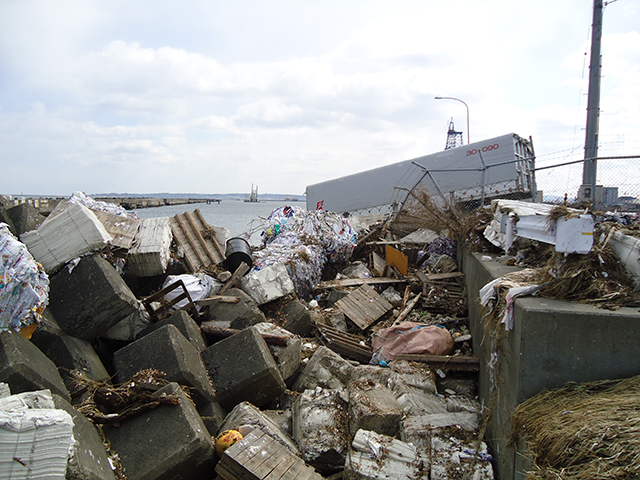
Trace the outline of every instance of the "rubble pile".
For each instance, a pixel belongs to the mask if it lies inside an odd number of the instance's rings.
[[[247,282],[249,267],[243,263],[234,271],[226,271],[221,261],[192,272],[178,254],[206,259],[220,255],[204,250],[225,246],[217,228],[193,231],[188,222],[179,222],[183,235],[170,245],[164,240],[143,247],[153,236],[145,229],[119,231],[114,221],[100,231],[101,242],[54,245],[45,241],[86,224],[99,231],[93,204],[82,197],[66,205],[77,214],[58,213],[57,233],[44,223],[31,232],[51,247],[42,253],[48,259],[58,247],[71,259],[51,261],[46,272],[51,284],[47,306],[30,341],[20,322],[7,324],[0,337],[0,478],[28,479],[44,464],[50,478],[65,478],[146,479],[344,478],[349,479],[392,478],[493,478],[492,462],[481,434],[482,407],[474,395],[478,363],[472,353],[464,300],[456,296],[456,311],[449,311],[437,298],[465,282],[455,266],[455,248],[449,239],[436,233],[427,241],[398,241],[377,224],[362,234],[362,242],[344,218],[325,212],[310,213],[286,206],[273,213],[265,229],[263,250],[251,253],[257,273],[278,264],[286,269]],[[141,248],[164,273],[143,278],[145,269],[127,269],[127,255]],[[345,268],[336,279],[321,281],[325,264],[346,262],[355,251],[364,253],[357,268]],[[16,418],[25,418],[26,412],[33,418],[51,419],[22,424],[30,434],[16,441]],[[130,246],[113,246],[112,239],[132,234]],[[235,442],[215,443],[219,434],[231,430]],[[48,450],[49,432],[60,438],[58,451]],[[385,249],[389,241],[396,242],[393,253]],[[296,288],[285,288],[285,276]],[[163,260],[169,251],[172,261]]]

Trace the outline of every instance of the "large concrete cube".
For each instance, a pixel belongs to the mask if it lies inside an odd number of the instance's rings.
[[[276,398],[285,391],[286,386],[276,363],[265,341],[255,327],[250,327],[209,347],[202,352],[202,358],[211,379],[218,400],[222,407],[229,410],[242,401],[248,401],[259,407]]]
[[[18,333],[12,330],[0,332],[0,381],[7,383],[14,394],[29,391],[47,389],[61,396],[66,400],[70,400],[69,394],[58,372],[56,365],[32,343]]]
[[[302,392],[307,389],[314,389],[318,387],[329,389],[343,389],[351,380],[355,367],[336,353],[326,347],[321,346],[315,352],[294,384],[292,390]]]
[[[202,352],[206,348],[206,344],[199,326],[185,310],[179,310],[170,316],[152,324],[141,332],[138,336],[139,338],[160,328],[168,324],[174,325],[196,349],[198,352]]]
[[[68,268],[64,268],[50,278],[50,301],[49,306],[61,328],[69,335],[89,341],[104,333],[111,327],[130,315],[138,313],[138,301],[112,265],[99,255],[92,255],[87,257],[83,257],[70,273]]]
[[[209,307],[209,320],[216,321],[226,321],[230,322],[230,328],[243,329],[261,322],[266,322],[266,318],[264,314],[258,307],[255,301],[244,291],[237,288],[231,288],[225,295],[233,297],[240,297],[239,303],[224,303],[220,302]]]
[[[268,345],[269,348],[281,372],[283,379],[287,380],[297,372],[301,363],[301,356],[302,340],[299,336],[295,335],[290,332],[271,323],[260,323],[255,326],[261,335],[268,335],[280,337],[286,339],[286,345]]]
[[[355,435],[357,431],[361,429],[375,432],[393,437],[398,436],[399,423],[403,416],[404,412],[389,389],[378,383],[368,380],[360,380],[351,383],[348,388],[349,398],[349,427],[351,435]]]
[[[104,433],[111,444],[111,448],[119,455],[126,474],[129,480],[199,480],[205,478],[213,478],[215,462],[213,441],[193,404],[176,383],[171,383],[156,392],[156,395],[171,395],[179,398],[179,405],[163,405],[130,418],[118,427],[108,426],[104,428]]]
[[[189,386],[193,388],[192,396],[197,405],[202,405],[215,400],[215,394],[212,388],[206,371],[202,361],[196,349],[182,334],[174,325],[168,324],[155,331],[124,347],[114,353],[114,366],[117,372],[117,381],[121,383],[126,381],[139,371],[145,369],[155,369],[166,373],[167,380]]]
[[[339,470],[344,467],[350,438],[348,430],[347,411],[347,405],[342,396],[342,392],[337,390],[326,390],[318,389],[304,391],[294,403],[292,423],[293,436],[299,447],[305,462],[317,468],[323,473],[329,473]]]

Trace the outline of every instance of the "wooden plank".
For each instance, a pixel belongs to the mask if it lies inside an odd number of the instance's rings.
[[[240,302],[240,297],[236,296],[215,295],[204,299],[196,300],[195,303],[200,306],[210,306],[219,303],[236,304]]]
[[[203,251],[203,247],[197,243],[194,233],[189,229],[186,221],[183,216],[177,215],[173,218],[175,218],[180,228],[188,242],[193,252],[197,258],[198,262],[193,262],[194,265],[197,265],[196,269],[202,266],[208,265],[208,260],[205,253]]]
[[[426,279],[425,281],[437,281],[442,280],[453,279],[457,278],[464,277],[464,273],[460,272],[449,272],[451,273],[431,274],[427,274],[425,275]]]
[[[364,278],[348,279],[336,280],[321,282],[315,289],[327,289],[339,287],[344,287],[364,285],[394,284],[397,283],[406,283],[416,280],[410,277],[402,279],[396,279],[388,277],[375,277],[371,278]]]
[[[214,229],[208,224],[202,215],[199,209],[195,208],[195,213],[199,220],[202,225],[206,227],[203,231],[205,236],[206,234],[210,238],[213,245],[216,250],[220,256],[221,260],[215,263],[219,263],[225,259],[225,253],[221,247],[216,237]]]
[[[259,471],[262,466],[268,459],[272,455],[279,450],[277,446],[280,445],[274,438],[268,436],[262,437],[265,441],[260,441],[247,450],[260,449],[252,457],[242,463],[242,466],[250,473],[258,478],[261,478],[265,475],[260,475]]]
[[[250,267],[243,261],[230,278],[223,286],[219,291],[217,295],[222,295],[235,286],[236,282],[247,272],[249,271]]]
[[[275,467],[263,480],[280,480],[285,473],[299,460],[296,456],[292,455],[288,455],[280,459],[280,461]]]
[[[371,252],[373,269],[374,273],[379,276],[384,276],[386,264],[385,260],[379,255],[375,252]]]
[[[400,273],[402,275],[406,277],[408,274],[408,258],[405,254],[394,248],[389,245],[386,245],[385,248],[386,261],[387,265],[395,267]]]
[[[363,331],[367,328],[392,308],[392,305],[371,288],[369,285],[363,285],[335,303],[343,312],[349,318]]]
[[[479,371],[479,359],[476,357],[468,357],[454,356],[406,354],[401,354],[396,356],[396,360],[416,361],[417,362],[427,363],[430,367],[435,369],[439,368],[451,370],[464,371]]]
[[[209,259],[210,263],[215,264],[218,260],[217,256],[214,254],[211,248],[205,240],[201,232],[201,226],[197,225],[195,215],[191,212],[185,212],[184,215],[193,231],[194,234],[200,243],[203,249],[207,255]]]

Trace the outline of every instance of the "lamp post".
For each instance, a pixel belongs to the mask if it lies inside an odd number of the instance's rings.
[[[454,97],[446,97],[436,96],[435,99],[444,99],[455,100],[460,102],[465,105],[466,109],[467,117],[466,116],[467,122],[467,136],[468,144],[470,143],[469,122],[469,108],[467,104],[462,100]]]

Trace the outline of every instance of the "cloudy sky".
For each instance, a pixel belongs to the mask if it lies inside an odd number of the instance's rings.
[[[363,0],[179,1],[1,0],[0,5],[0,193],[68,195],[79,189],[88,193],[222,193],[249,192],[252,182],[264,193],[303,194],[306,185],[443,150],[450,117],[458,130],[466,130],[466,107],[453,100],[434,100],[434,96],[458,97],[469,105],[471,142],[514,132],[533,139],[539,164],[579,159],[583,153],[592,1],[472,0]],[[613,155],[640,153],[640,0],[618,0],[605,7],[602,55],[601,154]]]

